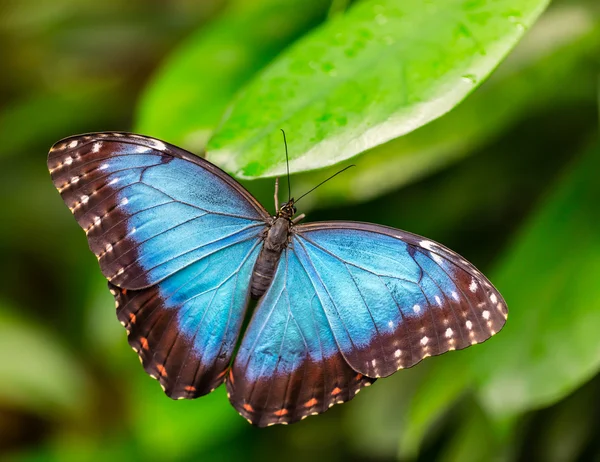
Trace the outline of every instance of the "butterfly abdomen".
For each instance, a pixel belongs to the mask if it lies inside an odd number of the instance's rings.
[[[251,281],[251,296],[254,300],[260,298],[266,291],[270,285],[274,276],[281,254],[287,245],[290,231],[290,222],[287,218],[280,217],[275,220],[273,224],[268,230],[260,253],[254,268]]]

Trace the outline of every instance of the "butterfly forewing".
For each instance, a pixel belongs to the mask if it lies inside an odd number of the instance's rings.
[[[299,226],[293,244],[311,275],[311,282],[341,351],[351,367],[355,370],[370,377],[385,377],[399,369],[411,367],[425,357],[483,342],[502,328],[507,316],[506,304],[499,293],[475,267],[457,254],[430,240],[400,230],[364,223],[330,222],[310,224]]]
[[[211,164],[185,151],[157,140],[136,135],[102,133],[69,138],[56,144],[50,151],[48,164],[55,186],[87,235],[90,247],[98,259],[103,275],[117,286],[132,289],[140,289],[154,284],[219,248],[222,242],[245,238],[260,233],[269,217],[265,210],[234,180]]]

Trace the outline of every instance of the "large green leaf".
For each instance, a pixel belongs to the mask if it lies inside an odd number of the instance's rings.
[[[220,119],[225,108],[237,90],[282,49],[306,30],[324,18],[330,3],[326,0],[261,0],[257,2],[237,2],[216,21],[207,28],[200,29],[182,44],[168,59],[145,91],[139,106],[136,131],[146,133],[195,150],[201,150]]]
[[[527,225],[505,258],[493,280],[501,290],[508,304],[510,312],[509,319],[501,335],[487,346],[486,355],[474,356],[480,388],[479,392],[483,405],[496,416],[504,416],[547,405],[562,398],[598,372],[600,365],[600,337],[597,330],[600,325],[600,223],[598,217],[598,204],[600,200],[600,183],[597,178],[600,167],[600,149],[594,148],[578,161],[576,167]]]
[[[413,130],[438,117],[456,105],[484,79],[515,44],[546,6],[548,0],[446,0],[434,3],[424,0],[367,0],[354,6],[293,46],[248,85],[235,101],[223,123],[208,144],[208,158],[239,177],[248,178],[277,175],[285,172],[285,159],[282,155],[279,128],[286,130],[290,144],[290,169],[295,172],[314,169],[334,164]]]
[[[303,210],[312,206],[323,207],[334,204],[366,201],[421,178],[476,151],[481,145],[531,114],[559,104],[572,104],[576,101],[590,101],[594,98],[597,70],[600,66],[600,12],[586,7],[580,2],[572,2],[548,10],[491,77],[466,100],[446,115],[409,134],[366,152],[352,160],[358,167],[344,172],[344,181],[332,181],[303,200]],[[338,165],[318,171],[297,175],[293,179],[294,189],[300,192],[306,191],[338,171],[342,166]],[[568,81],[578,81],[577,85],[563,85]]]

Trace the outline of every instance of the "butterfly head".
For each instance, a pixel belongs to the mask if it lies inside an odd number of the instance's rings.
[[[282,217],[291,220],[293,216],[297,213],[297,210],[294,204],[294,198],[291,198],[290,200],[282,205],[277,213],[277,218]]]

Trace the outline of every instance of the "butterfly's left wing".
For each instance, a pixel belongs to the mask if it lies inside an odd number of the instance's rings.
[[[118,308],[117,315],[128,331],[129,342],[138,353],[146,371],[160,381],[169,397],[192,398],[208,393],[224,381],[242,324],[249,294],[249,283],[262,241],[262,235],[269,217],[263,207],[235,180],[212,164],[188,152],[162,141],[140,135],[121,133],[93,133],[68,138],[56,144],[49,153],[48,164],[54,184],[86,234],[90,248],[97,257],[101,271],[109,280]]]
[[[327,222],[297,226],[290,246],[284,252],[272,284],[255,312],[241,345],[228,381],[231,402],[241,414],[255,424],[288,423],[325,410],[334,403],[350,399],[367,380],[388,376],[399,369],[411,367],[424,358],[485,341],[503,327],[508,310],[501,296],[482,273],[459,255],[437,243],[403,231],[365,223]]]

